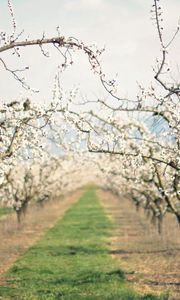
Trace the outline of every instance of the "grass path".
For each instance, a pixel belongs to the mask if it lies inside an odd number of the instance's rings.
[[[30,248],[26,253],[9,271],[6,275],[6,284],[0,287],[0,299],[27,300],[118,300],[153,300],[161,298],[150,296],[138,296],[125,281],[123,272],[116,268],[115,260],[108,254],[107,241],[112,225],[98,201],[95,190],[91,188],[85,192],[85,193],[80,199],[65,215],[36,245]]]
[[[0,219],[1,219],[5,216],[13,212],[13,209],[12,208],[0,207]]]

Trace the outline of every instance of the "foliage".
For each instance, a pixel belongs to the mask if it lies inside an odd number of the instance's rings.
[[[135,99],[127,99],[117,94],[116,81],[107,79],[103,71],[99,58],[103,51],[92,46],[88,47],[74,38],[67,39],[58,33],[58,37],[48,39],[43,35],[41,40],[23,40],[22,35],[17,33],[16,22],[11,1],[7,1],[12,19],[12,34],[8,36],[4,31],[0,36],[0,53],[11,50],[19,57],[21,47],[29,47],[33,45],[40,47],[43,55],[48,56],[44,48],[44,44],[52,44],[64,58],[64,62],[56,75],[53,90],[53,99],[49,105],[34,105],[28,98],[21,101],[13,101],[0,107],[0,192],[3,200],[8,199],[12,206],[19,212],[26,202],[42,200],[54,195],[49,187],[56,183],[58,189],[65,193],[69,191],[71,186],[76,188],[90,181],[96,181],[101,187],[109,189],[120,196],[124,194],[132,199],[137,207],[142,206],[149,214],[153,222],[158,224],[159,233],[161,232],[162,222],[167,213],[172,213],[180,224],[180,100],[179,82],[172,82],[172,72],[167,60],[168,54],[179,32],[179,25],[170,40],[165,40],[163,31],[162,12],[160,1],[154,0],[151,9],[152,18],[155,23],[161,51],[161,55],[154,68],[154,81],[146,91],[143,86],[139,84],[139,93]],[[81,99],[76,90],[65,93],[62,88],[59,73],[72,63],[73,50],[80,50],[87,55],[91,67],[103,86],[107,96],[93,101]],[[46,174],[43,180],[39,180],[43,186],[35,183],[33,172],[34,165],[38,165],[40,178],[43,169],[48,165]],[[1,57],[2,64],[25,88],[29,88],[22,78],[18,76],[21,70],[9,70]],[[11,175],[18,164],[22,165],[22,176],[16,178]],[[53,175],[57,166],[62,185],[59,186]],[[53,146],[59,152],[51,160]],[[65,55],[62,55],[61,49],[65,51]],[[52,180],[49,181],[48,172]]]

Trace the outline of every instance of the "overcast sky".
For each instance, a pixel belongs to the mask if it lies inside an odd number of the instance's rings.
[[[49,37],[56,35],[56,27],[59,25],[62,35],[67,37],[72,36],[84,41],[88,45],[95,43],[100,48],[106,45],[106,51],[102,58],[102,63],[104,71],[112,78],[118,73],[119,90],[122,96],[135,97],[137,90],[137,82],[149,85],[153,79],[153,73],[152,68],[155,64],[156,57],[160,56],[160,46],[157,37],[157,32],[152,20],[150,12],[153,1],[149,0],[53,0],[32,0],[28,1],[22,0],[14,0],[13,3],[19,33],[23,29],[30,38],[42,37],[43,32]],[[41,101],[51,99],[52,95],[53,82],[57,67],[61,60],[55,51],[49,48],[51,55],[50,59],[45,59],[37,48],[33,47],[22,50],[20,59],[8,54],[2,55],[9,67],[18,68],[22,66],[29,66],[30,68],[26,75],[28,83],[34,88],[41,90],[37,95],[30,95],[36,100]],[[86,57],[82,53],[74,54],[74,65],[65,72],[61,78],[62,85],[67,89],[77,86],[89,97],[94,97],[105,94],[101,87],[100,83],[90,70]],[[180,18],[180,0],[162,0],[165,36],[168,40],[176,30],[178,22]],[[1,68],[0,79],[0,100],[15,99],[28,93],[14,80],[5,72]],[[6,0],[0,0],[0,30],[11,32],[11,22]],[[175,64],[180,62],[180,36],[172,48],[172,57]]]

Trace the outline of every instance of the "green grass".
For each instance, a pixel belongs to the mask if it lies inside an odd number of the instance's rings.
[[[13,212],[13,208],[4,207],[0,207],[0,219],[4,216]]]
[[[112,225],[99,203],[95,193],[95,189],[91,188],[83,195],[78,203],[68,210],[63,219],[58,222],[55,227],[48,232],[36,245],[29,249],[26,253],[11,269],[6,275],[6,286],[0,286],[0,293],[1,299],[26,300],[111,300],[152,300],[163,299],[151,295],[143,296],[138,296],[130,287],[126,282],[122,270],[116,268],[116,263],[108,253],[107,240]]]

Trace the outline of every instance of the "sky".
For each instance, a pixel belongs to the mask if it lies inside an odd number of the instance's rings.
[[[131,98],[136,97],[138,89],[137,82],[146,86],[150,85],[153,80],[153,67],[157,58],[161,53],[156,28],[150,12],[153,0],[50,0],[33,0],[29,1],[21,0],[12,0],[17,24],[17,32],[24,30],[25,34],[21,38],[41,38],[44,32],[46,37],[56,36],[56,28],[58,25],[63,36],[67,37],[72,36],[83,41],[86,45],[96,44],[99,49],[105,46],[106,50],[101,59],[103,70],[111,80],[118,74],[118,92],[121,97],[127,97]],[[0,73],[0,101],[7,101],[17,99],[28,96],[38,102],[49,101],[52,99],[52,93],[54,78],[62,59],[51,46],[43,49],[50,51],[50,59],[43,57],[38,47],[27,47],[21,51],[21,57],[12,56],[11,52],[5,53],[1,56],[10,68],[18,69],[29,65],[29,70],[24,74],[31,87],[39,90],[39,93],[35,94],[25,91],[1,66]],[[90,69],[87,58],[82,52],[73,53],[73,57],[74,65],[64,72],[60,78],[62,87],[67,90],[78,87],[83,95],[91,99],[106,95],[98,79]],[[164,36],[167,41],[171,38],[177,27],[180,16],[180,0],[162,0]],[[5,31],[11,33],[12,24],[6,0],[0,0],[0,31]],[[171,47],[169,59],[176,66],[180,61],[179,53],[180,39],[180,34]]]

